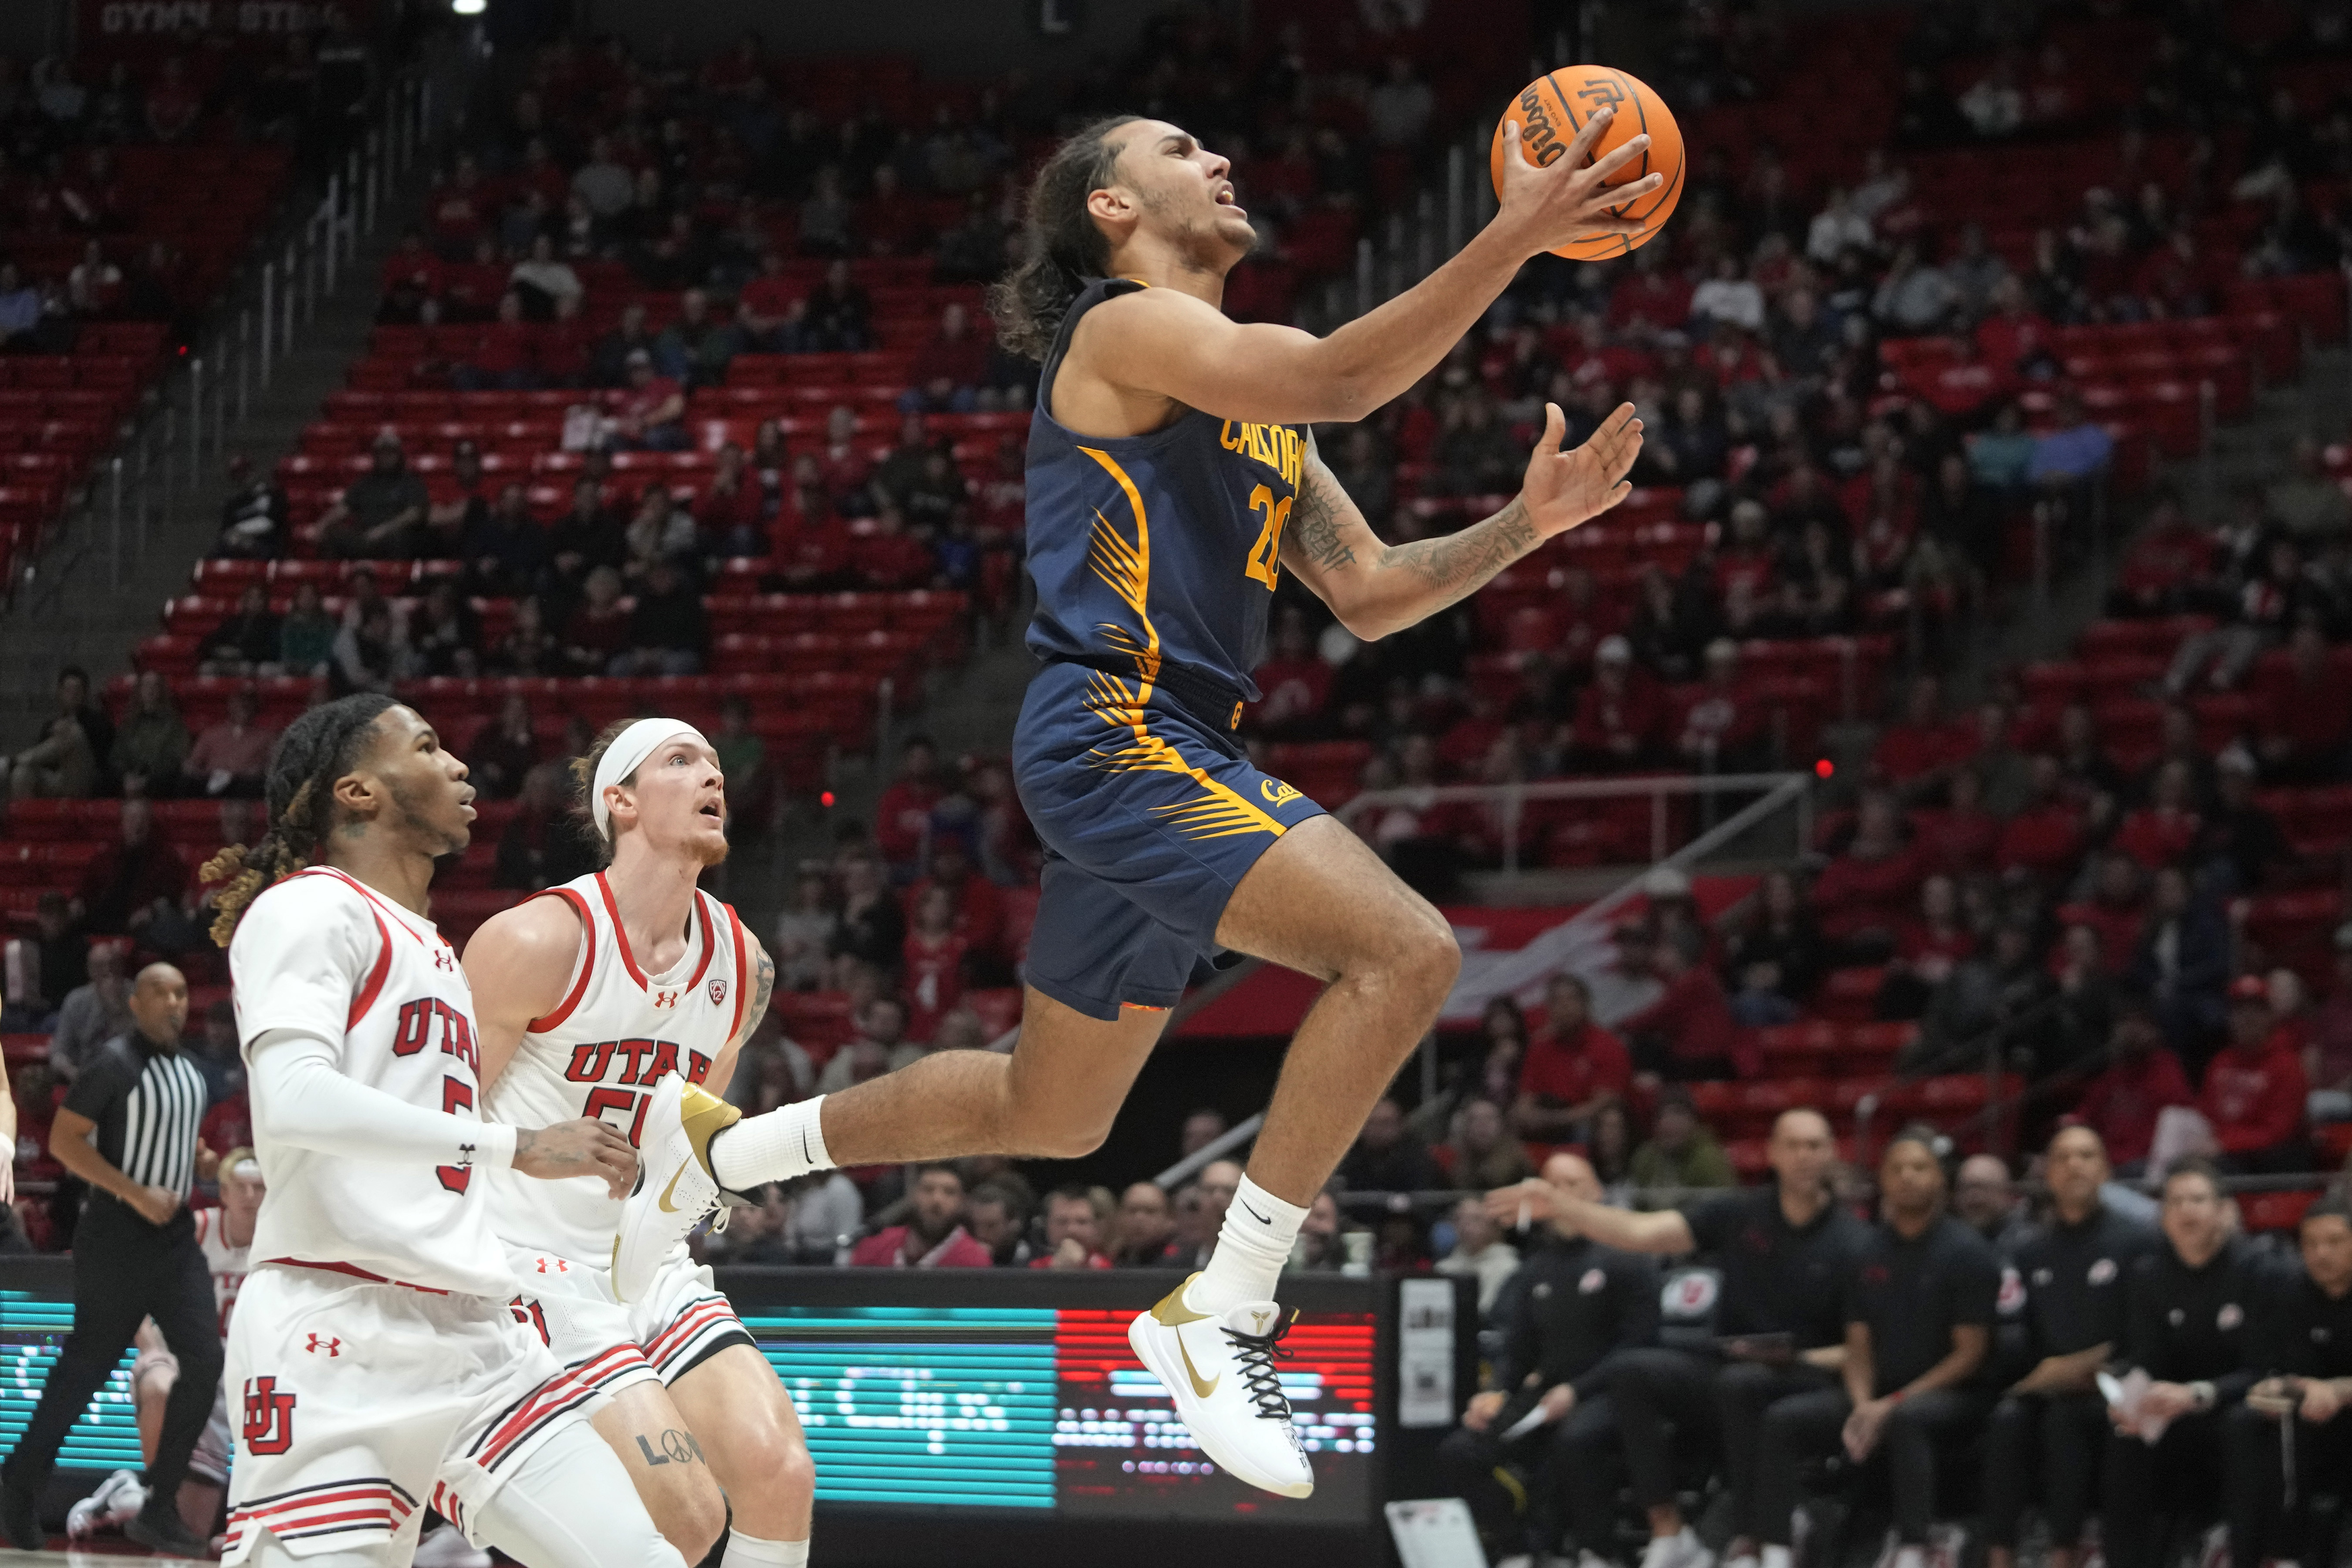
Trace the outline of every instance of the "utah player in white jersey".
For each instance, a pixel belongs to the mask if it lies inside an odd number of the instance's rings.
[[[532,1568],[683,1568],[585,1419],[604,1400],[591,1380],[561,1366],[489,1225],[487,1171],[507,1167],[545,1180],[593,1176],[622,1191],[636,1173],[635,1152],[610,1125],[585,1118],[531,1129],[488,1125],[478,1119],[478,1047],[469,988],[456,953],[424,914],[436,858],[465,848],[473,815],[466,770],[415,712],[383,697],[362,694],[310,710],[289,727],[273,751],[267,785],[269,829],[253,849],[226,849],[205,870],[222,885],[214,937],[228,946],[257,1152],[267,1184],[227,1342],[227,1377],[238,1415],[223,1561],[318,1568],[394,1568],[409,1563],[425,1506]]]
[[[217,1168],[220,1205],[194,1212],[196,1238],[211,1274],[222,1337],[226,1342],[238,1292],[248,1268],[249,1247],[266,1184],[252,1148],[236,1148],[221,1156]],[[176,1500],[183,1521],[199,1541],[212,1537],[228,1478],[231,1438],[224,1380],[216,1389],[213,1413],[194,1447]],[[131,1384],[142,1455],[152,1463],[167,1401],[180,1373],[179,1363],[151,1320],[139,1331]],[[128,1521],[144,1506],[146,1489],[135,1472],[119,1469],[68,1511],[67,1534],[74,1541]]]
[[[612,727],[575,763],[581,810],[610,864],[485,921],[464,953],[478,1007],[486,1119],[521,1124],[586,1115],[604,1119],[635,1141],[657,1086],[675,1080],[724,1088],[741,1044],[767,1010],[774,964],[730,907],[697,889],[700,872],[727,855],[725,782],[710,742],[684,721],[654,718]],[[614,1402],[593,1422],[627,1468],[655,1521],[689,1562],[700,1560],[733,1517],[722,1568],[798,1568],[807,1561],[814,1472],[791,1398],[725,1299],[679,1241],[661,1261],[648,1288],[625,1306],[612,1289],[610,1269],[620,1204],[599,1181],[526,1183],[500,1172],[491,1177],[494,1224],[525,1287],[539,1294],[560,1360],[594,1373]]]

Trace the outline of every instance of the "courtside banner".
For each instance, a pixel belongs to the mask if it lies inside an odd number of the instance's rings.
[[[341,21],[364,31],[374,20],[376,0],[77,0],[77,43],[83,48],[135,44],[189,45],[218,40],[257,41],[315,34]]]

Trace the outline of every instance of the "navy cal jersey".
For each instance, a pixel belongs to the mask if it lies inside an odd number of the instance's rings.
[[[1307,439],[1304,426],[1243,424],[1192,410],[1159,430],[1123,438],[1083,436],[1064,427],[1049,413],[1055,378],[1076,325],[1087,310],[1108,299],[1148,286],[1133,279],[1092,280],[1072,303],[1042,370],[1027,453],[1027,554],[1039,598],[1027,645],[1042,658],[1069,659],[1157,680],[1163,660],[1210,677],[1253,700],[1260,695],[1250,675],[1264,658],[1281,541],[1302,476]]]

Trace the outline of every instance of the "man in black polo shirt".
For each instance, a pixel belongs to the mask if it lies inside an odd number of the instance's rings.
[[[2048,1224],[2030,1229],[2014,1248],[2013,1267],[2024,1290],[2023,1322],[2031,1367],[2011,1385],[1992,1414],[1984,1476],[1987,1568],[2014,1568],[2021,1521],[2028,1500],[2039,1490],[2050,1533],[2050,1568],[2074,1568],[2111,1426],[2095,1379],[2122,1337],[2126,1277],[2137,1259],[2159,1245],[2155,1230],[2105,1205],[2100,1195],[2110,1172],[2103,1141],[2087,1126],[2061,1129],[2049,1144],[2044,1173],[2053,1208]]]
[[[1729,1562],[1753,1563],[1763,1524],[1755,1509],[1763,1415],[1779,1401],[1834,1387],[1843,1355],[1843,1306],[1852,1263],[1867,1237],[1867,1227],[1834,1201],[1827,1181],[1836,1152],[1829,1123],[1816,1111],[1792,1109],[1777,1119],[1769,1148],[1774,1184],[1713,1195],[1684,1210],[1637,1214],[1518,1186],[1488,1194],[1489,1212],[1508,1222],[1523,1209],[1612,1247],[1654,1255],[1703,1251],[1722,1271],[1717,1325],[1723,1338],[1720,1357],[1664,1347],[1633,1352],[1622,1358],[1612,1387],[1633,1492],[1648,1517],[1653,1536],[1642,1568],[1697,1568],[1709,1555],[1679,1514],[1669,1429],[1714,1431],[1720,1438],[1735,1517]]]
[[[1547,1556],[1559,1544],[1557,1501],[1565,1500],[1569,1531],[1580,1552],[1609,1556],[1617,1485],[1616,1422],[1610,1389],[1613,1371],[1627,1353],[1654,1342],[1659,1308],[1658,1277],[1652,1260],[1596,1244],[1558,1222],[1512,1279],[1500,1311],[1506,1341],[1494,1369],[1494,1388],[1472,1397],[1458,1428],[1438,1448],[1440,1473],[1472,1509],[1487,1541],[1505,1555]],[[1597,1204],[1603,1191],[1589,1163],[1574,1153],[1558,1153],[1546,1162],[1541,1183],[1581,1203]],[[1512,1534],[1512,1499],[1495,1471],[1511,1456],[1534,1462],[1524,1542]],[[1540,1406],[1544,1419],[1528,1432],[1511,1438],[1509,1432]]]
[[[2160,1226],[2164,1244],[2139,1258],[2127,1275],[2123,1338],[2114,1366],[2120,1377],[2137,1370],[2153,1380],[2132,1415],[2135,1429],[2126,1431],[2126,1413],[2113,1406],[2103,1473],[2104,1557],[2113,1568],[2161,1568],[2168,1502],[2216,1501],[2222,1468],[2223,1418],[2254,1382],[2257,1352],[2253,1315],[2262,1303],[2264,1281],[2253,1253],[2230,1231],[2229,1211],[2211,1163],[2191,1156],[2174,1162],[2164,1179]],[[2142,1433],[2157,1419],[2166,1423],[2153,1444]]]
[[[1914,1128],[1896,1134],[1882,1154],[1879,1174],[1882,1215],[1851,1275],[1842,1387],[1780,1401],[1764,1415],[1760,1478],[1765,1568],[1787,1568],[1801,1465],[1839,1447],[1857,1465],[1884,1453],[1888,1469],[1897,1540],[1894,1568],[1926,1568],[1927,1532],[1936,1517],[1937,1451],[1968,1436],[1982,1422],[1992,1399],[1984,1377],[1999,1287],[1999,1262],[1979,1236],[1944,1209],[1947,1186],[1933,1130]]]
[[[138,974],[130,1001],[132,1027],[100,1048],[79,1075],[52,1123],[51,1152],[91,1190],[75,1236],[75,1329],[66,1339],[19,1446],[0,1468],[0,1532],[20,1550],[38,1550],[45,1542],[37,1514],[40,1492],[68,1430],[133,1342],[142,1320],[152,1317],[181,1366],[146,1476],[150,1501],[124,1529],[135,1542],[178,1556],[202,1557],[207,1547],[180,1520],[175,1502],[190,1456],[212,1411],[224,1360],[211,1275],[185,1202],[194,1181],[197,1135],[208,1096],[203,1074],[177,1047],[189,1006],[185,981],[176,968],[158,963]]]
[[[2234,1568],[2258,1568],[2266,1559],[2320,1567],[2336,1563],[2336,1523],[2310,1508],[2314,1492],[2326,1488],[2341,1495],[2352,1477],[2352,1207],[2331,1198],[2306,1210],[2298,1230],[2303,1268],[2276,1280],[2260,1315],[2263,1364],[2274,1372],[2252,1387],[2243,1404],[2224,1417],[2227,1510]],[[2291,1438],[2295,1469],[2293,1507],[2287,1506],[2281,1424],[2294,1423]]]

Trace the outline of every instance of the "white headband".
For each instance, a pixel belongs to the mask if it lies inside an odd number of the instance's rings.
[[[614,741],[596,768],[591,802],[592,816],[601,837],[609,843],[614,837],[604,792],[633,774],[647,756],[660,745],[682,735],[708,747],[709,742],[696,727],[682,721],[651,717],[635,722]]]
[[[241,1160],[226,1173],[232,1177],[244,1180],[257,1180],[262,1178],[263,1173],[257,1161],[250,1157]]]

